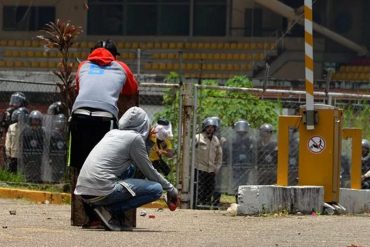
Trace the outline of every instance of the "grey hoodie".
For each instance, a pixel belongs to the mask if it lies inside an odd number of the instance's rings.
[[[84,195],[103,196],[112,193],[116,184],[119,180],[119,176],[132,164],[136,166],[149,180],[157,182],[161,184],[164,190],[171,190],[175,187],[161,175],[153,167],[149,159],[145,144],[145,141],[148,136],[150,125],[148,116],[144,110],[138,107],[133,107],[126,111],[119,121],[119,129],[109,131],[97,145],[91,151],[83,165],[78,178],[74,194],[79,195]]]

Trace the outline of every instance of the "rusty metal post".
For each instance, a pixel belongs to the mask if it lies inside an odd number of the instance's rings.
[[[190,191],[191,187],[191,153],[192,121],[194,109],[193,100],[193,86],[191,82],[186,82],[182,84],[181,91],[180,89],[183,104],[181,117],[182,121],[181,126],[182,124],[181,133],[178,134],[181,135],[181,146],[180,165],[179,167],[180,169],[179,188],[180,192],[181,208],[190,208],[190,201],[191,195]]]

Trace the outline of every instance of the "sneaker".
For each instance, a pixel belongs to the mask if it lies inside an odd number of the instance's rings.
[[[130,231],[133,229],[129,227],[123,225],[122,226],[120,221],[112,217],[111,213],[104,207],[103,206],[99,207],[94,208],[94,210],[106,226],[107,230],[116,231]]]
[[[114,218],[110,218],[112,219],[108,222],[111,224],[115,225],[119,225],[120,227],[120,231],[132,231],[133,229],[133,227],[125,223],[125,219],[123,217],[121,220]]]

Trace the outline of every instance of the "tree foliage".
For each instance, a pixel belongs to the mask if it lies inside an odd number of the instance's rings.
[[[366,102],[361,103],[363,104],[357,105],[348,105],[343,108],[344,127],[350,127],[361,128],[362,130],[362,138],[370,140],[370,124],[369,126],[370,118],[370,107],[368,103]]]
[[[262,100],[258,97],[246,92],[239,92],[216,89],[203,88],[198,91],[198,106],[196,110],[197,123],[201,123],[206,117],[214,116],[218,116],[221,120],[223,126],[231,126],[237,121],[241,119],[247,120],[251,125],[253,127],[257,128],[264,123],[270,123],[276,126],[278,118],[278,113],[281,107],[279,103]],[[157,114],[156,117],[164,117],[171,121],[175,128],[179,118],[179,95],[178,90],[170,89],[164,94],[164,101],[165,109]],[[230,87],[251,88],[252,84],[250,80],[243,76],[237,76],[230,79],[226,82],[225,86]],[[179,82],[178,77],[172,72],[166,79],[167,82]],[[201,85],[209,85],[218,86],[219,82],[215,80],[203,80]]]
[[[52,72],[61,80],[57,85],[60,89],[62,102],[71,110],[76,94],[74,86],[74,76],[72,75],[73,67],[73,62],[70,61],[70,57],[69,50],[73,45],[75,40],[79,35],[82,31],[82,28],[74,25],[69,22],[70,21],[65,22],[58,19],[56,22],[49,22],[39,31],[43,34],[37,36],[43,43],[44,47],[48,49],[57,49],[61,56],[61,60],[58,64],[57,70]]]
[[[199,106],[197,110],[197,115],[199,115],[201,120],[211,116],[218,116],[221,120],[223,126],[232,126],[237,121],[241,119],[247,120],[251,125],[251,127],[257,128],[264,123],[270,123],[276,126],[278,117],[278,113],[280,108],[280,104],[264,100],[260,100],[260,98],[256,96],[246,92],[209,89],[201,89],[199,93]],[[252,88],[252,83],[246,76],[235,76],[226,82],[225,86],[229,87],[248,88]],[[218,85],[218,81],[203,81],[202,85]]]

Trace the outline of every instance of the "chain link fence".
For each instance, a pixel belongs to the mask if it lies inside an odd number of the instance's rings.
[[[196,147],[192,165],[195,170],[193,182],[194,188],[193,207],[201,209],[216,208],[220,207],[220,195],[227,195],[236,196],[239,185],[269,185],[276,184],[277,178],[277,123],[278,115],[296,115],[299,108],[304,105],[305,92],[285,90],[263,90],[251,88],[237,88],[200,85],[195,87],[194,111],[195,125],[194,130],[197,135],[204,130],[204,121],[209,117],[219,117],[221,123],[216,133],[222,148],[222,164],[220,169],[213,174],[209,170],[205,173],[197,169],[197,155],[202,155],[201,147]],[[344,115],[350,114],[353,118],[364,108],[368,107],[370,96],[349,94],[334,93],[328,95],[324,93],[316,92],[315,99],[317,103],[331,104],[340,108],[351,105],[353,106]],[[299,132],[297,128],[289,128],[289,148],[288,185],[298,185],[299,140]],[[342,139],[341,178],[341,187],[350,187],[351,155],[351,141]],[[267,102],[272,103],[275,115],[268,121],[259,121],[257,108]],[[359,127],[363,129],[363,136],[369,136],[369,132],[364,121],[362,126],[353,126],[350,121],[344,121],[344,127]],[[241,120],[248,123],[248,127],[242,130],[237,125]],[[244,103],[239,100],[244,99],[250,104],[255,104],[252,110]],[[257,98],[252,100],[244,95],[253,95]],[[238,108],[244,108],[245,114],[236,110]],[[225,107],[225,101],[232,107]],[[193,146],[198,144],[193,141]],[[210,93],[211,89],[215,93]],[[235,115],[233,111],[238,111]]]
[[[153,123],[160,117],[167,117],[172,124],[174,136],[172,142],[175,155],[169,159],[165,159],[171,170],[167,178],[172,182],[178,184],[182,171],[180,159],[181,154],[192,156],[191,173],[191,185],[197,185],[192,188],[193,207],[202,208],[219,207],[221,195],[235,196],[239,185],[267,184],[276,184],[277,154],[277,119],[279,114],[290,115],[295,115],[300,106],[304,104],[304,92],[285,90],[265,90],[249,88],[214,87],[210,86],[194,85],[193,99],[194,105],[192,120],[192,137],[202,131],[202,123],[206,117],[217,117],[221,120],[216,135],[220,141],[222,151],[221,166],[219,170],[210,176],[199,171],[194,171],[197,152],[195,137],[192,141],[192,152],[188,154],[182,154],[181,139],[184,134],[181,110],[183,106],[180,84],[160,83],[141,83],[140,88],[140,106],[147,112]],[[19,148],[18,173],[22,174],[26,181],[40,183],[61,183],[66,182],[68,144],[67,143],[67,120],[63,126],[58,126],[58,116],[47,114],[48,107],[56,101],[60,100],[58,90],[54,83],[41,83],[6,80],[0,80],[1,89],[0,96],[0,111],[3,115],[8,107],[11,94],[18,91],[24,92],[27,98],[29,111],[38,110],[43,114],[41,125],[36,128],[31,128],[28,121],[20,122]],[[345,94],[334,93],[329,95],[317,92],[315,96],[316,103],[329,103],[336,106],[341,107],[345,104],[352,104],[356,106],[352,111],[357,111],[362,107],[368,105],[369,97],[365,95]],[[290,129],[289,136],[289,185],[296,185],[298,181],[298,150],[299,134],[297,129]],[[351,156],[351,143],[343,139],[342,152],[342,187],[349,187]],[[0,166],[5,170],[9,164],[9,160],[5,155],[5,149],[6,129],[3,128],[1,143]],[[235,124],[241,120],[248,122],[248,127],[244,129],[237,129]],[[366,130],[364,135],[369,135],[368,126],[352,126],[350,121],[345,127],[362,127]],[[262,113],[258,111],[261,105],[269,105]],[[247,109],[245,103],[254,105]],[[272,108],[272,112],[265,110]],[[256,97],[251,100],[251,96]],[[231,107],[227,108],[225,104]]]

